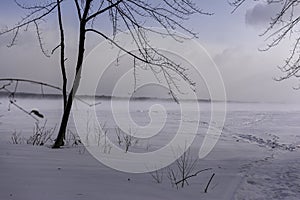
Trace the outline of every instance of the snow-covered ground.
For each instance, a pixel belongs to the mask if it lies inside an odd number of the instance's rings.
[[[121,200],[134,199],[173,199],[239,199],[300,199],[300,128],[299,124],[300,114],[300,106],[295,105],[277,104],[242,103],[229,103],[225,125],[221,137],[212,152],[206,157],[198,161],[194,171],[209,168],[213,169],[204,171],[189,179],[189,184],[183,188],[172,187],[167,175],[171,168],[176,169],[176,163],[158,172],[162,176],[161,183],[157,183],[152,177],[150,173],[134,174],[116,171],[102,164],[80,146],[70,147],[54,150],[47,146],[34,146],[26,144],[11,144],[11,137],[13,132],[21,133],[20,137],[27,138],[32,135],[34,124],[33,119],[14,107],[9,112],[7,100],[1,98],[0,112],[0,200],[18,199],[23,200],[44,199],[59,200],[88,199]],[[177,128],[180,117],[180,111],[175,103],[164,101],[155,101],[154,103],[163,105],[167,111],[167,122],[161,133],[149,139],[142,139],[129,150],[134,152],[153,151],[160,148],[172,139]],[[47,127],[52,128],[59,122],[61,102],[57,100],[35,99],[21,99],[16,102],[28,110],[38,108],[45,116],[47,120]],[[201,119],[197,136],[192,146],[192,157],[195,158],[203,139],[210,116],[210,108],[208,103],[201,102]],[[144,125],[149,122],[148,111],[153,102],[143,101],[133,101],[131,107],[131,116],[137,124]],[[101,122],[105,122],[111,139],[117,142],[116,135],[112,132],[115,128],[108,101],[103,101],[97,108],[97,114]],[[213,172],[215,173],[207,192],[203,192]],[[75,133],[74,123],[70,122],[69,128]],[[120,100],[120,108],[122,108],[122,101]]]

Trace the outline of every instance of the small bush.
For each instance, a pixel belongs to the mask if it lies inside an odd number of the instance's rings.
[[[42,126],[37,122],[36,121],[35,126],[33,130],[33,135],[29,137],[30,138],[26,140],[26,143],[29,144],[41,146],[46,144],[48,141],[53,142],[53,138],[52,137],[55,131],[56,127],[56,126],[52,128],[46,128],[46,124],[47,122],[46,120]]]
[[[126,153],[128,152],[129,148],[137,144],[138,143],[138,139],[134,137],[134,132],[133,134],[132,129],[129,129],[129,134],[124,133],[118,126],[116,129],[115,127],[115,131],[117,138],[117,142],[119,146],[123,146],[121,145],[124,144],[125,152]]]
[[[21,132],[17,133],[16,130],[14,133],[13,131],[11,138],[12,144],[20,144],[24,143],[24,138],[21,138]]]
[[[189,185],[189,184],[188,180],[191,178],[196,176],[203,171],[212,170],[212,168],[208,168],[200,170],[196,170],[196,166],[198,161],[199,160],[194,158],[191,154],[190,149],[187,150],[185,150],[181,157],[176,160],[173,168],[171,167],[167,168],[168,177],[173,187],[176,186],[177,190],[179,185],[180,185],[182,189],[185,185]]]

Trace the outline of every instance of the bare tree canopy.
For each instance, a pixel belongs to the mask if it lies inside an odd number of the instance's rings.
[[[210,15],[212,14],[202,11],[193,0],[162,0],[158,1],[144,0],[77,0],[69,1],[65,0],[37,1],[33,4],[26,1],[22,2],[15,0],[16,4],[27,13],[20,21],[13,26],[3,29],[0,34],[11,34],[11,40],[8,46],[14,46],[21,31],[27,31],[30,27],[35,30],[41,50],[46,57],[51,55],[44,47],[44,42],[41,36],[40,24],[53,14],[57,13],[57,19],[60,35],[58,44],[51,52],[52,55],[56,50],[60,49],[60,62],[63,85],[64,112],[62,117],[61,124],[57,139],[54,147],[57,148],[63,145],[63,140],[73,100],[79,86],[80,82],[81,71],[85,69],[82,66],[85,53],[85,45],[87,33],[93,33],[109,41],[121,50],[125,52],[133,58],[134,67],[138,67],[140,62],[151,65],[150,70],[155,74],[161,74],[168,86],[170,95],[176,100],[176,96],[174,90],[180,91],[177,85],[175,76],[178,76],[189,84],[193,88],[195,84],[186,73],[187,69],[173,61],[150,45],[146,33],[150,31],[156,34],[170,36],[178,41],[182,38],[174,32],[179,31],[187,33],[191,39],[197,37],[197,33],[185,26],[185,22],[194,14]],[[66,36],[64,31],[63,14],[67,11],[63,9],[63,4],[68,2],[75,4],[73,11],[77,16],[79,30],[78,33],[77,55],[75,68],[75,75],[71,88],[67,95],[67,79],[65,61],[66,61],[65,52],[66,47],[65,42]],[[133,41],[138,51],[132,52],[126,50],[114,40],[115,35],[123,31],[129,31]],[[102,22],[108,19],[111,25],[112,37],[108,36],[102,26]],[[151,26],[162,27],[164,31],[148,28]]]
[[[291,78],[291,77],[300,78],[300,72],[299,74],[300,66],[300,19],[300,0],[266,0],[268,1],[261,1],[269,5],[279,5],[280,9],[270,20],[269,25],[261,35],[262,36],[266,36],[267,41],[269,41],[266,48],[260,50],[265,51],[277,46],[285,39],[290,39],[292,42],[292,47],[289,56],[285,60],[284,64],[278,67],[282,71],[284,75],[276,79],[276,80],[280,81]],[[233,12],[241,6],[247,1],[245,0],[235,0],[230,2],[234,7]],[[300,84],[299,86],[294,89],[300,89]]]

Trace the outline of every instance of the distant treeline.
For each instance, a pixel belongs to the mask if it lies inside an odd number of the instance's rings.
[[[14,94],[15,99],[16,98],[31,98],[40,99],[44,98],[51,99],[62,99],[62,95],[60,94],[48,94],[34,93],[30,93],[18,92]],[[82,95],[77,95],[77,97],[85,99],[93,98],[100,99],[108,100],[113,99],[125,100],[129,98],[127,97],[119,97],[115,96],[99,95],[94,96]],[[167,98],[149,97],[130,97],[131,100],[138,100],[142,101],[153,100],[174,101],[172,98]],[[8,96],[8,93],[4,92],[0,92],[0,97],[4,98]],[[200,99],[197,101],[206,102],[210,102],[210,100],[208,99]],[[189,101],[187,98],[186,101]]]

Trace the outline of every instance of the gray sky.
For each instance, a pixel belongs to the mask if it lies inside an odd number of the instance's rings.
[[[232,9],[228,4],[226,0],[203,0],[198,4],[205,10],[215,13],[213,16],[206,16],[196,15],[187,22],[186,26],[199,33],[199,43],[203,45],[209,53],[218,67],[222,74],[226,89],[228,100],[247,101],[298,102],[300,95],[300,91],[296,91],[291,88],[297,85],[298,81],[293,79],[282,82],[277,82],[272,79],[281,75],[281,72],[275,67],[281,65],[288,54],[291,43],[287,40],[276,48],[266,52],[261,52],[257,49],[266,46],[266,37],[259,37],[258,35],[263,32],[264,28],[269,22],[270,17],[279,9],[275,6],[266,6],[259,2],[249,1],[233,14],[230,13]],[[6,35],[0,37],[0,68],[1,72],[0,77],[29,78],[51,83],[57,85],[61,84],[61,77],[59,69],[59,64],[58,53],[54,54],[50,59],[43,56],[39,48],[34,32],[27,31],[23,33],[18,39],[17,45],[11,48],[6,47],[11,37]],[[67,10],[64,16],[64,22],[66,27],[68,48],[67,53],[68,60],[67,64],[70,79],[73,75],[74,58],[76,54],[77,32],[74,13],[70,12],[73,8],[71,4],[63,8]],[[2,0],[0,4],[0,27],[7,25],[12,25],[18,21],[25,12],[15,7],[12,0]],[[57,26],[54,15],[43,24],[42,34],[46,48],[50,50],[58,44],[58,37]],[[94,36],[88,34],[87,49],[87,54],[102,40]],[[109,24],[103,23],[103,29],[110,33]]]

